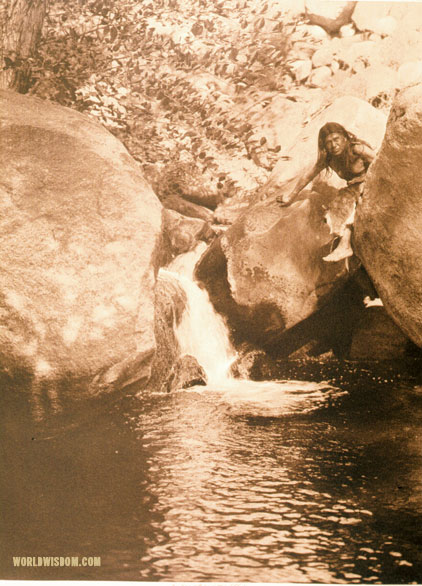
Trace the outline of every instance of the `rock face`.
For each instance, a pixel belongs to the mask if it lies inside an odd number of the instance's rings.
[[[143,177],[138,166],[118,140],[100,126],[77,112],[39,100],[4,91],[0,93],[2,127],[0,153],[1,254],[3,261],[0,289],[1,300],[0,353],[2,367],[11,370],[15,366],[45,380],[80,379],[91,381],[91,393],[149,377],[155,346],[154,329],[154,292],[156,260],[161,238],[162,206]]]
[[[323,178],[321,187],[306,200],[308,192],[303,193],[303,200],[282,209],[264,187],[264,196],[268,201],[258,201],[247,210],[204,255],[197,268],[197,277],[204,283],[217,310],[226,315],[240,340],[248,340],[260,344],[281,332],[297,325],[322,307],[350,276],[343,261],[329,264],[322,259],[333,247],[333,236],[324,220],[326,210],[337,193]],[[288,151],[289,159],[280,161],[269,181],[272,196],[291,190],[301,172],[315,162],[318,130],[326,121],[337,121],[376,147],[381,141],[385,126],[385,117],[369,105],[355,98],[343,98],[315,117]],[[334,174],[328,180],[333,181]]]
[[[180,356],[180,348],[176,337],[175,330],[181,319],[187,303],[186,294],[176,279],[164,269],[160,269],[155,290],[155,325],[154,329],[157,346],[152,367],[152,373],[149,383],[149,387],[155,389],[160,389],[163,385],[168,377],[171,370]]]
[[[388,121],[386,134],[380,151],[368,174],[363,200],[358,208],[355,226],[355,236],[358,252],[388,312],[398,325],[417,345],[422,346],[422,175],[421,171],[422,159],[422,83],[403,90],[397,97],[392,107]]]
[[[191,218],[184,216],[173,210],[166,210],[163,211],[164,227],[164,238],[168,241],[171,257],[173,257],[187,252],[195,247],[199,240],[207,240],[213,237],[214,234],[208,223],[198,218]]]
[[[387,314],[384,307],[375,306],[368,308],[361,312],[360,319],[358,319],[353,333],[349,356],[350,360],[384,360],[395,359],[406,356],[409,346],[409,340]]]
[[[168,391],[190,388],[190,387],[200,385],[207,385],[207,378],[204,370],[193,356],[188,355],[184,355],[174,364],[165,383],[164,388]]]

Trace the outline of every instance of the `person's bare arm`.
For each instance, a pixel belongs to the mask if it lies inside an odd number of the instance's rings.
[[[276,199],[279,204],[285,206],[291,204],[305,187],[325,168],[324,162],[319,160],[309,172],[303,175],[299,180],[294,189],[287,197],[279,196]]]
[[[353,146],[353,152],[360,157],[365,161],[369,163],[370,163],[374,160],[375,156],[375,152],[369,145],[365,145],[365,144],[360,143]]]

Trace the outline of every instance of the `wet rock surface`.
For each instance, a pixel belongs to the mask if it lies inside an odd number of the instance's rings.
[[[201,386],[207,384],[207,378],[204,370],[193,356],[188,355],[184,355],[177,360],[173,366],[166,381],[165,382],[163,388],[169,392],[181,389],[186,389],[197,385]]]

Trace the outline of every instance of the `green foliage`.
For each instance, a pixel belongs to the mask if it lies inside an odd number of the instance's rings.
[[[240,183],[231,176],[234,160],[247,166],[251,177],[251,186],[263,180],[277,157],[258,156],[267,147],[247,143],[252,136],[244,113],[271,93],[284,91],[291,80],[286,74],[286,60],[289,48],[289,25],[283,25],[278,12],[269,1],[255,9],[245,0],[143,0],[52,0],[43,40],[32,64],[31,93],[86,112],[117,135],[141,164],[148,175],[175,163],[194,165],[209,190],[222,190],[226,196],[235,192]]]

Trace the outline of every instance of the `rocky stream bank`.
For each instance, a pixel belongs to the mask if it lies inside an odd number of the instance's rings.
[[[296,28],[291,57],[292,95],[272,96],[252,122],[261,147],[252,154],[258,167],[283,139],[277,161],[260,186],[222,201],[202,189],[168,190],[159,199],[145,179],[138,164],[116,138],[86,116],[42,100],[5,91],[1,93],[1,156],[2,259],[0,353],[1,376],[17,390],[21,379],[39,418],[130,388],[167,388],[205,381],[201,366],[181,356],[175,331],[186,307],[186,294],[177,282],[159,275],[159,269],[203,240],[208,246],[196,267],[196,279],[207,291],[214,308],[223,315],[239,357],[232,370],[237,376],[258,378],[277,377],[297,372],[297,365],[338,365],[338,360],[416,364],[421,359],[422,331],[422,198],[422,66],[419,61],[393,63],[390,56],[402,37],[400,18],[413,18],[395,6],[380,18],[376,7],[346,1],[335,18],[327,13],[329,3],[307,2],[302,11],[308,22]],[[349,262],[325,263],[322,258],[336,245],[325,217],[335,221],[335,196],[344,183],[333,174],[320,176],[295,204],[282,209],[274,198],[295,185],[299,175],[315,161],[317,131],[326,121],[336,121],[367,142],[379,153],[370,170],[355,222],[354,245],[357,255]],[[413,34],[421,25],[415,13],[405,55],[411,54]]]

